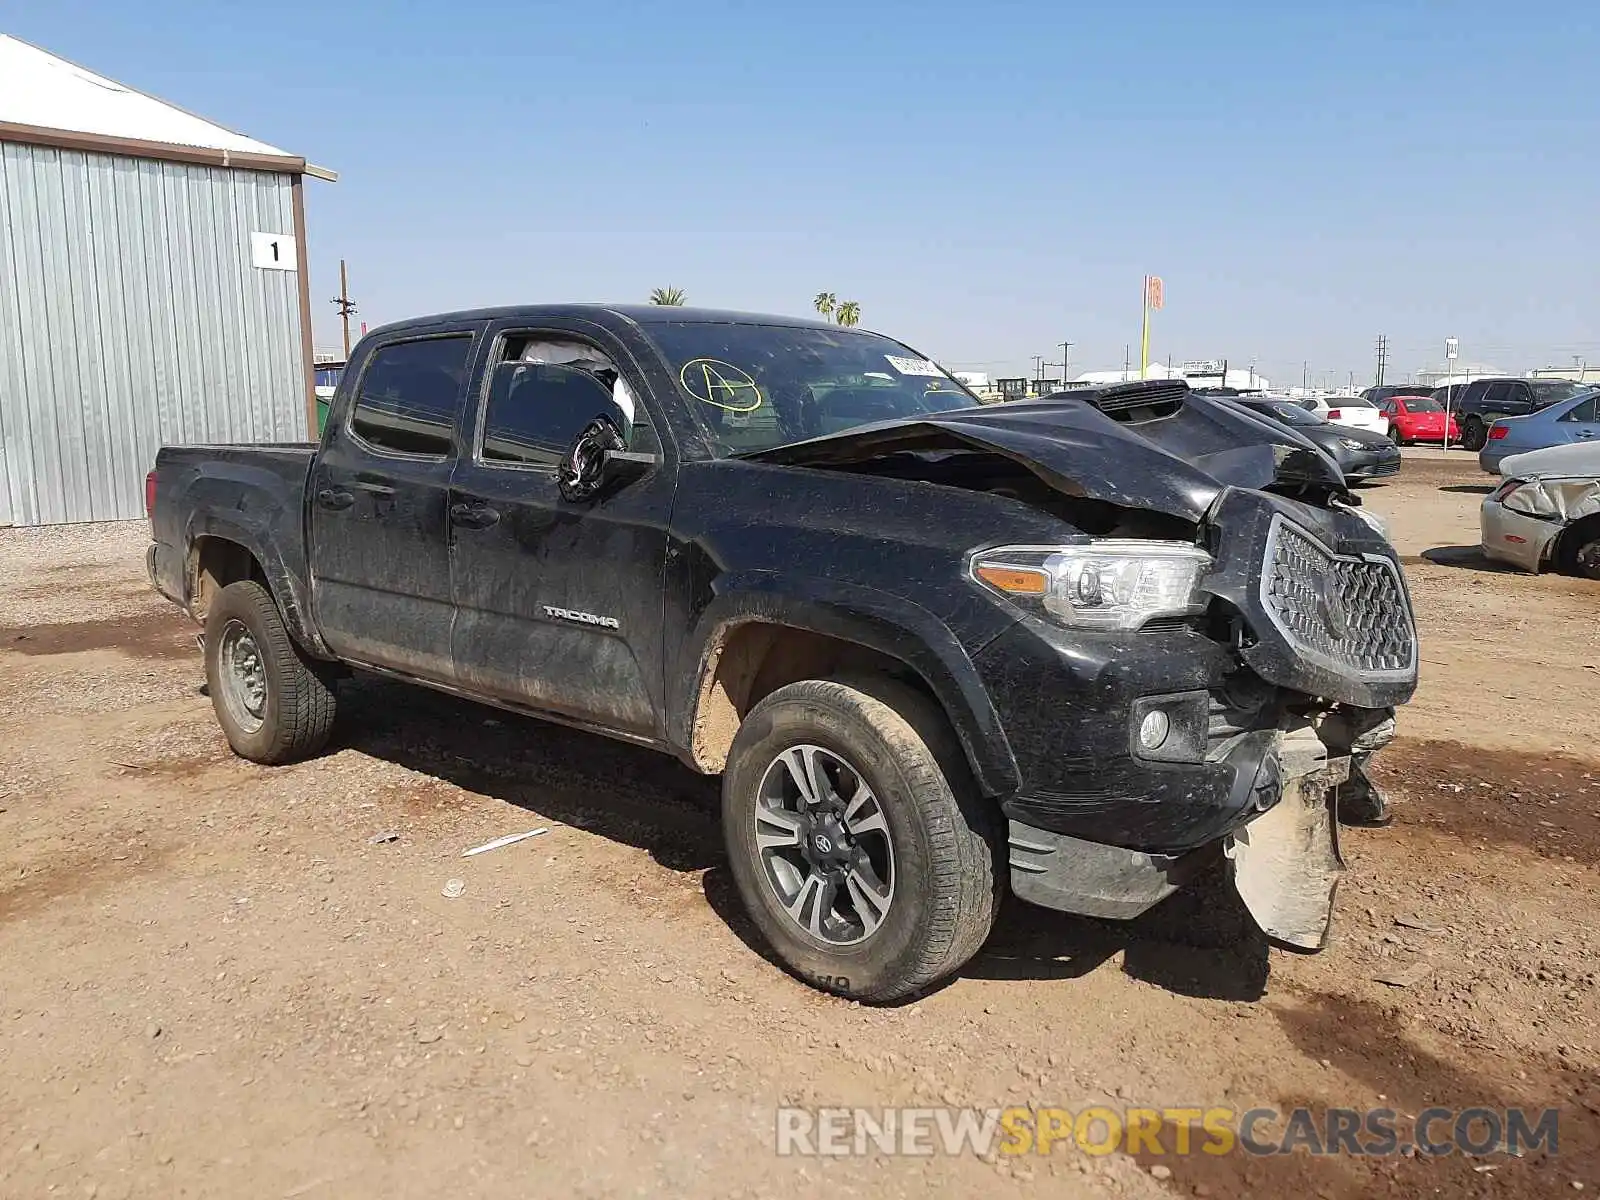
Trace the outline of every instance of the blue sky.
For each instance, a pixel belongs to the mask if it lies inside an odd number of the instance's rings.
[[[1443,337],[1459,336],[1465,357],[1513,370],[1600,356],[1596,203],[1600,169],[1600,7],[1591,3],[1186,3],[1107,4],[858,0],[852,3],[535,2],[218,4],[0,0],[0,29],[342,173],[340,183],[307,185],[317,343],[336,343],[337,260],[349,259],[352,293],[369,322],[476,304],[566,300],[642,301],[655,285],[682,286],[693,304],[804,313],[820,289],[860,301],[865,323],[953,364],[1019,375],[1070,338],[1074,370],[1120,366],[1127,343],[1137,356],[1140,278],[1164,275],[1168,306],[1153,322],[1152,357],[1254,359],[1275,382],[1297,383],[1306,359],[1315,379],[1370,381],[1376,335],[1390,336],[1392,377],[1441,358]]]

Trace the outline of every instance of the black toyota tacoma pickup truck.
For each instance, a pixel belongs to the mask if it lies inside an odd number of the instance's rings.
[[[1046,907],[1111,918],[1138,915],[1199,874],[1229,879],[1266,933],[1302,950],[1323,946],[1340,865],[1332,806],[1341,780],[1393,731],[1392,710],[1414,690],[1419,652],[1409,598],[1393,550],[1326,458],[1285,427],[1163,381],[987,407],[925,356],[880,335],[800,320],[682,309],[549,306],[463,312],[395,324],[364,337],[341,381],[320,445],[163,448],[150,481],[152,583],[204,624],[204,664],[217,719],[238,754],[268,764],[316,755],[329,738],[341,674],[368,670],[654,747],[721,779],[730,870],[754,921],[786,965],[819,987],[868,1001],[894,1001],[956,972],[984,943],[1004,890]]]

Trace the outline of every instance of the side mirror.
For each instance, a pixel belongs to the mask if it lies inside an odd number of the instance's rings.
[[[658,461],[653,454],[627,451],[618,426],[607,417],[597,417],[581,431],[563,458],[557,472],[558,484],[563,499],[575,503],[588,502],[599,495],[645,474]]]

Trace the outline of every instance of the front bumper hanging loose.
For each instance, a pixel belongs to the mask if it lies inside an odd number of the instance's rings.
[[[1326,944],[1338,882],[1345,868],[1339,847],[1335,806],[1336,789],[1349,777],[1349,756],[1330,757],[1325,746],[1309,728],[1286,735],[1279,753],[1282,787],[1280,801],[1230,835],[1223,849],[1231,863],[1235,887],[1258,927],[1271,938],[1295,949],[1318,951]]]

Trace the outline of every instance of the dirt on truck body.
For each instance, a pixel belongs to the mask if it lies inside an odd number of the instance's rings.
[[[1201,874],[1228,877],[1265,933],[1304,950],[1325,944],[1341,865],[1331,804],[1348,777],[1354,785],[1417,682],[1417,636],[1395,553],[1327,458],[1294,432],[1172,384],[1129,385],[992,409],[910,347],[875,334],[791,319],[702,311],[574,306],[483,310],[424,318],[375,331],[354,351],[318,447],[167,447],[156,462],[149,574],[158,590],[204,621],[208,680],[218,719],[237,753],[264,764],[305,759],[328,744],[344,672],[368,670],[643,744],[722,777],[724,834],[738,894],[778,960],[820,988],[876,1003],[903,1000],[951,976],[982,946],[1005,894],[1065,912],[1133,918]]]

